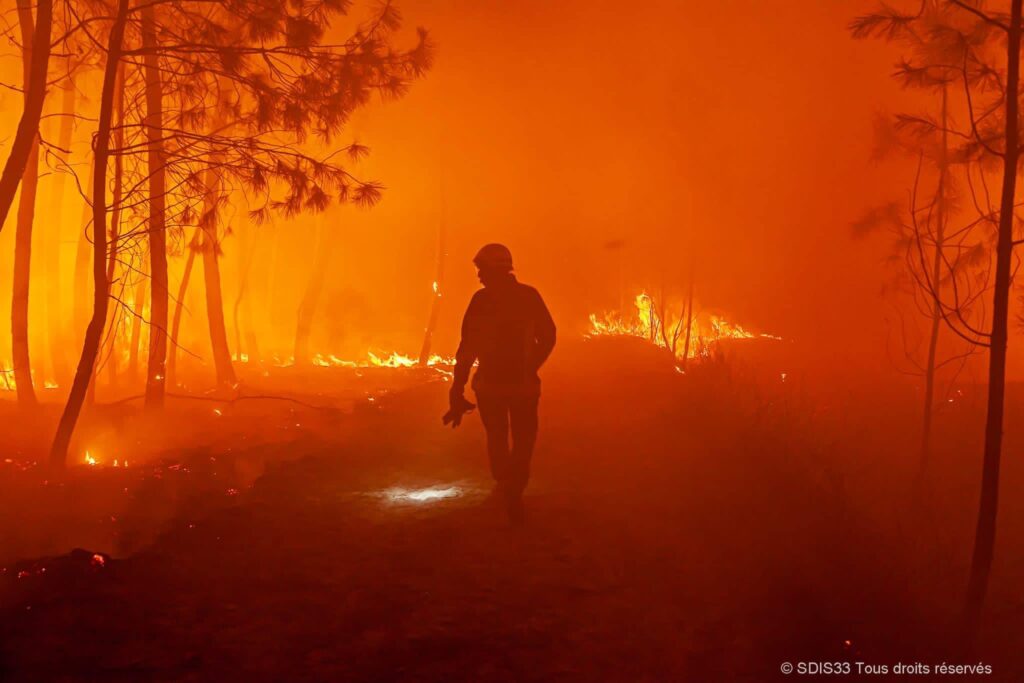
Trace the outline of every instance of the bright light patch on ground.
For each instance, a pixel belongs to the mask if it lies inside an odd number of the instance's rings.
[[[387,499],[393,502],[423,503],[458,497],[463,494],[463,489],[458,486],[437,486],[421,489],[409,489],[398,487],[388,489],[382,492]]]

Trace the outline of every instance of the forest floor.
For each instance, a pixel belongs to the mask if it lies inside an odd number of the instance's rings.
[[[592,348],[546,371],[541,430],[524,527],[514,527],[484,500],[490,488],[481,429],[474,414],[456,433],[440,427],[448,387],[437,373],[403,371],[403,380],[368,379],[348,394],[292,390],[294,401],[184,402],[170,413],[180,432],[160,439],[164,449],[126,467],[73,465],[59,482],[14,458],[1,470],[3,571],[0,580],[0,679],[22,681],[779,681],[783,662],[822,662],[990,664],[994,672],[983,680],[1020,681],[1024,675],[1021,623],[1024,605],[1024,524],[1021,503],[1007,495],[985,629],[974,652],[964,649],[955,627],[970,550],[976,443],[946,434],[928,513],[908,511],[909,476],[888,458],[905,444],[894,436],[913,414],[878,403],[850,418],[851,396],[807,399],[733,378],[684,376],[639,357],[638,367],[623,367]],[[1004,491],[1021,490],[1021,465],[1008,461]],[[447,497],[411,502],[400,493],[441,489]],[[368,394],[365,382],[392,386]]]

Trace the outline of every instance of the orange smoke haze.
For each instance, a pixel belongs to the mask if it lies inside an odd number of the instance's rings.
[[[433,69],[402,98],[358,111],[340,142],[356,139],[370,147],[370,156],[353,168],[358,176],[385,184],[384,200],[372,209],[332,208],[324,216],[275,220],[250,232],[259,242],[252,265],[255,328],[264,348],[286,359],[292,351],[297,303],[306,284],[319,220],[337,231],[338,242],[313,331],[313,350],[355,358],[370,350],[416,353],[428,313],[440,223],[447,229],[448,257],[435,351],[448,355],[455,346],[459,315],[477,283],[470,259],[481,243],[500,240],[512,247],[520,277],[542,289],[564,335],[585,333],[590,313],[618,308],[646,288],[684,292],[693,258],[698,301],[751,330],[776,334],[802,345],[805,355],[824,345],[854,365],[887,366],[885,344],[890,308],[881,294],[889,246],[879,240],[853,241],[849,225],[870,206],[905,197],[914,172],[909,160],[871,163],[875,115],[915,105],[889,76],[897,52],[851,40],[845,25],[871,3],[653,2],[625,8],[619,3],[518,1],[503,3],[409,0],[401,4],[409,41],[416,26],[428,27],[439,51]],[[233,233],[222,243],[225,302],[229,339],[234,340],[232,309],[242,267],[240,232],[251,229],[244,207],[231,216]],[[68,192],[63,210],[61,310],[70,322],[71,278],[82,202]],[[201,287],[192,287],[186,302],[181,343],[211,363]],[[42,357],[43,272],[33,257],[33,356]],[[0,237],[0,265],[4,273],[0,317],[9,318],[13,217]],[[74,148],[83,184],[91,118],[77,125]],[[0,98],[3,121],[10,130],[20,109],[20,93],[7,91]],[[39,221],[52,211],[50,176],[40,183]],[[2,66],[8,81],[19,83],[20,57],[12,50]],[[172,289],[180,279],[184,261],[180,249],[170,262]],[[76,358],[81,330],[64,338]],[[0,358],[10,357],[9,339],[1,338]],[[90,80],[79,87],[87,98],[94,83]],[[61,99],[53,95],[46,106],[52,112]]]
[[[366,166],[390,188],[385,202],[364,218],[353,216],[342,271],[352,286],[381,280],[382,308],[397,315],[380,323],[398,334],[421,326],[434,268],[432,260],[443,186],[450,239],[449,298],[441,327],[451,345],[461,307],[476,284],[469,258],[482,242],[501,239],[513,247],[521,277],[540,286],[565,331],[583,327],[590,311],[619,307],[621,281],[627,306],[641,288],[685,289],[691,249],[696,253],[698,297],[747,326],[839,350],[882,357],[886,309],[880,296],[885,245],[852,242],[849,224],[871,204],[902,197],[913,169],[909,164],[870,164],[874,114],[909,99],[888,76],[895,54],[850,41],[845,25],[862,6],[814,2],[765,3],[732,1],[717,3],[647,3],[624,11],[620,3],[405,3],[405,15],[431,27],[440,49],[434,72],[404,100],[360,117],[353,129],[374,148]],[[625,243],[620,252],[605,246],[614,241]]]

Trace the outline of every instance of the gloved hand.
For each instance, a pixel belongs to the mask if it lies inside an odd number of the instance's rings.
[[[462,388],[456,387],[452,387],[449,396],[449,411],[443,416],[442,420],[444,425],[451,425],[453,429],[458,427],[461,423],[464,414],[472,411],[476,406],[465,398]]]

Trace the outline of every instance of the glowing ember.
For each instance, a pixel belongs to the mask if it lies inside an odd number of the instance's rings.
[[[630,316],[619,312],[605,313],[601,316],[591,313],[588,337],[605,336],[629,336],[643,338],[658,346],[672,351],[678,359],[708,357],[715,344],[725,339],[752,339],[759,338],[777,340],[782,338],[773,335],[753,333],[716,315],[699,312],[691,316],[680,306],[667,306],[645,293],[640,293],[634,299],[635,313]]]
[[[105,559],[102,555],[98,554],[94,554],[91,559],[91,565],[97,567],[104,567],[106,563]]]
[[[384,496],[391,501],[396,502],[406,502],[419,503],[452,498],[459,497],[463,492],[461,488],[457,486],[448,486],[446,487],[433,487],[421,489],[407,489],[398,487],[387,490],[383,492]]]

